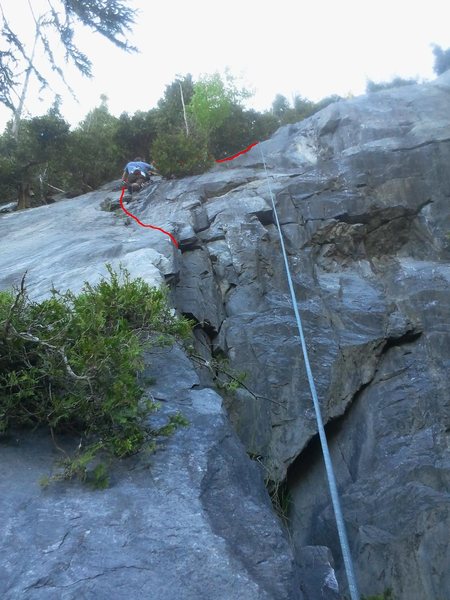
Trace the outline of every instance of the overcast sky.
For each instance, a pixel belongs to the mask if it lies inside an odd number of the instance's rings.
[[[65,96],[61,112],[73,125],[98,104],[101,93],[108,95],[110,111],[114,114],[152,109],[176,74],[190,73],[196,78],[203,73],[222,71],[227,67],[256,93],[247,104],[259,110],[268,109],[276,94],[281,92],[290,99],[295,92],[315,101],[330,94],[357,95],[364,92],[367,80],[388,80],[396,76],[404,77],[433,78],[433,56],[430,44],[435,43],[444,48],[450,47],[450,5],[448,0],[324,0],[320,1],[278,0],[269,3],[262,0],[228,0],[221,2],[206,0],[133,0],[128,3],[140,11],[136,26],[129,33],[129,41],[140,49],[140,53],[132,55],[124,53],[99,36],[83,30],[78,32],[78,44],[93,61],[94,78],[88,81],[70,68],[64,70],[78,97],[78,104],[56,83],[54,88]],[[31,40],[32,32],[28,0],[0,0],[5,12],[25,39]],[[43,114],[50,104],[49,95],[44,92],[40,101],[36,86],[25,104],[31,115]],[[2,108],[0,112],[0,127],[4,127],[9,113]],[[46,0],[30,0],[37,13]]]

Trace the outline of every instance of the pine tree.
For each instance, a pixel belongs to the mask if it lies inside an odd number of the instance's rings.
[[[30,14],[28,17],[34,21],[34,41],[31,49],[26,46],[19,33],[12,28],[4,9],[0,4],[0,100],[13,114],[12,132],[17,140],[19,123],[22,115],[31,77],[35,78],[43,88],[48,86],[49,82],[44,74],[45,68],[50,67],[74,95],[64,76],[62,65],[57,63],[55,56],[58,49],[53,42],[55,31],[59,38],[59,43],[64,49],[66,62],[72,62],[83,75],[90,77],[92,66],[90,59],[78,48],[74,41],[76,24],[82,24],[100,34],[125,51],[134,51],[125,38],[125,33],[134,22],[135,11],[126,6],[126,2],[121,0],[52,0],[49,4],[49,11],[37,15],[29,1]],[[43,55],[45,61],[35,61],[39,52]],[[24,14],[23,19],[28,19]]]
[[[433,53],[435,57],[433,69],[436,74],[439,75],[443,74],[446,71],[450,69],[450,48],[443,50],[439,45],[433,45]]]

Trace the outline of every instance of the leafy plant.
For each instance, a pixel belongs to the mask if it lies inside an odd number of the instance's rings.
[[[155,157],[157,169],[164,177],[179,177],[203,173],[213,164],[213,160],[209,153],[206,136],[199,132],[192,131],[188,137],[183,129],[178,131],[159,134],[152,147],[152,152]]]
[[[0,292],[0,433],[6,434],[12,427],[47,426],[52,434],[70,432],[80,438],[78,449],[60,462],[64,470],[52,478],[79,478],[101,487],[107,484],[107,470],[98,459],[102,456],[109,462],[113,457],[123,458],[154,447],[156,436],[171,434],[177,426],[187,424],[180,414],[170,417],[166,426],[152,430],[147,416],[159,407],[152,399],[146,397],[136,377],[143,368],[142,354],[146,347],[189,337],[191,330],[190,321],[175,316],[168,303],[166,290],[152,288],[140,278],[132,280],[128,272],[121,268],[118,274],[107,264],[109,276],[94,286],[87,282],[79,296],[69,291],[62,294],[53,290],[50,298],[38,303],[28,300],[23,277],[20,289],[15,292]]]
[[[189,104],[188,110],[198,127],[202,131],[208,136],[215,129],[221,126],[231,113],[233,106],[237,106],[241,104],[242,100],[251,96],[251,93],[244,89],[239,90],[236,86],[233,77],[227,72],[224,78],[217,72],[201,77],[194,85],[194,92]]]

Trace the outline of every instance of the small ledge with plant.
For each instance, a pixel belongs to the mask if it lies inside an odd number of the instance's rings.
[[[167,290],[153,288],[140,278],[132,280],[124,267],[117,273],[107,264],[109,276],[93,286],[86,282],[80,295],[52,290],[51,298],[38,302],[31,301],[27,294],[24,274],[19,289],[0,292],[0,437],[7,441],[9,433],[18,429],[46,427],[62,456],[53,475],[40,480],[44,486],[52,481],[77,478],[98,488],[109,486],[109,469],[114,461],[146,451],[155,451],[158,437],[170,435],[181,425],[188,425],[182,414],[171,415],[162,427],[154,428],[149,417],[159,406],[144,389],[136,376],[144,370],[143,351],[151,347],[166,345],[191,338],[192,324],[186,318],[176,316],[168,303]],[[68,451],[61,448],[61,439],[68,438],[77,440],[76,450]]]

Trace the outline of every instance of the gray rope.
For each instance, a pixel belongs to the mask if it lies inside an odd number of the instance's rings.
[[[311,369],[300,315],[298,309],[296,295],[294,289],[282,232],[269,179],[265,160],[261,145],[259,145],[260,150],[275,218],[280,240],[285,267],[291,298],[299,333],[305,366],[311,394],[313,401],[316,417],[318,431],[320,438],[327,476],[335,517],[342,554],[351,597],[351,600],[360,600],[360,596],[358,590],[343,517],[336,482],[335,476],[323,423],[315,384]]]

